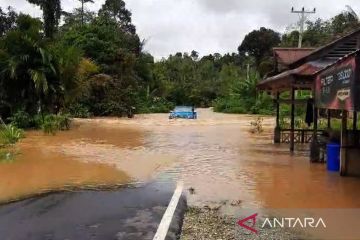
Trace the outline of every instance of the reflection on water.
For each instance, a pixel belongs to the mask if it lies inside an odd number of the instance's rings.
[[[115,141],[116,137],[106,128],[100,129],[96,126],[75,126],[72,131],[58,133],[56,136],[46,136],[40,132],[28,132],[26,138],[21,141],[15,148],[17,153],[16,157],[10,160],[4,159],[0,164],[0,202],[11,200],[53,190],[59,190],[76,186],[93,186],[113,184],[129,183],[131,180],[127,173],[108,165],[97,163],[86,163],[76,160],[73,156],[66,155],[61,152],[62,145],[73,141],[87,141],[97,143],[103,141],[100,133],[105,133],[106,141],[113,143],[118,143],[122,147],[127,147],[140,144],[140,138],[136,132],[127,130],[119,132],[130,137],[128,141]],[[14,148],[9,151],[14,152]]]
[[[244,207],[295,208],[305,208],[360,207],[360,193],[357,189],[360,183],[360,178],[343,178],[335,173],[327,173],[325,165],[309,163],[305,146],[299,147],[295,155],[290,155],[287,145],[272,145],[271,129],[274,119],[266,118],[264,124],[266,131],[260,135],[249,134],[249,122],[253,117],[247,116],[216,114],[208,110],[199,110],[199,120],[168,120],[166,114],[155,114],[138,116],[134,119],[105,119],[77,120],[78,127],[68,132],[60,133],[56,136],[44,136],[40,133],[32,132],[19,145],[22,154],[11,164],[0,164],[0,196],[2,200],[16,196],[22,196],[46,188],[58,188],[65,184],[80,185],[89,183],[94,184],[109,184],[136,181],[145,181],[152,177],[162,181],[183,180],[188,188],[195,188],[195,194],[189,196],[190,204],[205,204],[215,202],[237,203]]]

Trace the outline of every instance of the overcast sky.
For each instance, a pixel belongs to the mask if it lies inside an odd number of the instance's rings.
[[[190,52],[195,49],[202,55],[217,52],[223,54],[229,52],[235,52],[245,35],[249,32],[262,26],[274,29],[282,33],[290,26],[295,24],[298,20],[298,15],[290,13],[291,7],[300,8],[304,6],[309,10],[317,7],[317,13],[312,15],[310,19],[319,18],[328,18],[344,10],[346,5],[351,5],[360,16],[360,0],[354,0],[240,0],[126,0],[127,6],[133,13],[133,20],[141,38],[148,40],[145,49],[157,58],[163,57],[176,52]],[[0,7],[11,6],[17,10],[35,16],[41,16],[41,11],[24,0],[0,0]],[[79,6],[78,0],[62,0],[62,8],[67,11]],[[88,8],[92,10],[98,10],[105,0],[94,0],[96,4],[87,4]]]

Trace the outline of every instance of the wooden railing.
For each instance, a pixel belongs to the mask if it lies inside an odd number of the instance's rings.
[[[311,129],[295,129],[294,132],[294,142],[297,143],[309,143],[312,141],[313,137],[313,130]],[[290,143],[291,135],[291,129],[281,129],[281,143]],[[322,134],[323,132],[322,130],[318,130],[317,132],[318,136]]]

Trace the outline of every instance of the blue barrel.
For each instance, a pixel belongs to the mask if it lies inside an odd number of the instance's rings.
[[[327,144],[327,167],[328,171],[340,171],[340,144],[334,143],[329,143],[331,144]]]

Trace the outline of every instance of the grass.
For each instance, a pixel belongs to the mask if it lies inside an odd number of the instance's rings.
[[[62,131],[71,129],[70,128],[71,120],[69,115],[46,115],[42,124],[42,129],[46,134],[50,134],[55,135],[57,131]]]
[[[14,162],[15,158],[18,153],[18,152],[12,149],[6,148],[4,149],[0,149],[0,163],[10,163]]]
[[[10,145],[14,144],[24,137],[24,133],[22,129],[17,128],[16,126],[10,125],[2,125],[1,129],[0,130],[0,142],[4,145]]]

